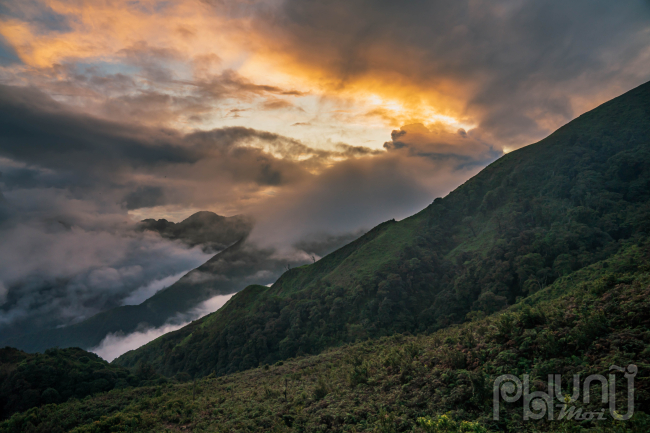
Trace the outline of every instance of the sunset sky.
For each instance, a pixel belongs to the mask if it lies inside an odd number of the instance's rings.
[[[0,303],[5,309],[4,324],[44,307],[34,300],[48,281],[67,278],[78,282],[46,298],[67,321],[119,303],[137,288],[183,272],[207,259],[200,251],[182,251],[159,240],[138,238],[124,230],[135,221],[150,217],[178,221],[201,209],[225,215],[251,214],[258,222],[252,239],[281,249],[315,233],[352,234],[389,219],[409,216],[453,189],[503,154],[539,140],[580,114],[650,79],[650,1],[550,0],[381,1],[241,0],[133,1],[121,0],[3,0],[0,6],[0,234]]]

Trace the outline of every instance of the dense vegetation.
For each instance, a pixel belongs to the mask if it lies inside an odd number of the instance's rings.
[[[133,386],[148,385],[155,383],[166,383],[167,379],[159,377],[152,368],[141,368],[133,373],[124,368],[110,364],[96,355],[77,348],[59,349],[49,349],[43,354],[30,354],[8,347],[0,350],[0,419],[4,419],[14,413],[45,404],[64,402],[71,398],[82,398],[96,393]]]
[[[251,286],[236,295],[219,311],[115,360],[119,365],[131,367],[147,361],[168,376],[182,371],[194,376],[231,373],[301,355],[319,353],[327,347],[399,333],[432,332],[482,314],[491,314],[545,289],[564,276],[614,255],[626,241],[650,232],[650,84],[646,84],[583,115],[540,142],[505,155],[445,198],[439,198],[418,214],[402,221],[384,223],[354,242],[314,263],[288,271],[271,287]]]
[[[318,355],[296,358],[222,377],[211,375],[192,383],[115,390],[83,400],[72,400],[64,404],[51,404],[19,414],[0,424],[0,432],[161,432],[170,431],[221,432],[286,432],[361,431],[389,433],[404,432],[484,432],[491,431],[534,432],[545,431],[585,433],[621,432],[646,433],[650,428],[650,332],[650,239],[638,236],[634,241],[625,242],[618,253],[607,259],[557,279],[554,283],[501,312],[440,330],[429,335],[396,335],[331,349]],[[522,403],[501,404],[500,421],[492,420],[492,383],[501,374],[531,374],[531,391],[546,390],[546,374],[563,374],[562,393],[571,393],[571,375],[608,374],[610,365],[625,366],[634,362],[639,368],[635,381],[635,414],[630,421],[614,421],[608,416],[606,421],[522,421]],[[625,413],[626,380],[621,376],[617,386],[618,411]],[[588,406],[579,401],[575,406],[595,410],[604,407],[596,397]]]

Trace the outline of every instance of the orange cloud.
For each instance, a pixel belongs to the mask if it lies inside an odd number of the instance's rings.
[[[126,112],[145,121],[161,121],[167,123],[192,110],[187,102],[174,109],[169,106],[188,90],[178,87],[183,80],[208,80],[230,68],[248,79],[252,90],[278,93],[274,98],[258,103],[259,111],[296,106],[291,98],[311,95],[316,98],[309,113],[302,107],[282,122],[287,125],[298,123],[318,124],[317,118],[299,118],[299,112],[310,114],[317,112],[324,129],[327,124],[337,125],[340,130],[348,130],[343,136],[358,144],[363,142],[355,130],[369,129],[386,132],[404,122],[430,122],[445,114],[445,121],[455,124],[458,107],[431,90],[426,92],[401,77],[370,73],[345,80],[306,58],[300,58],[301,51],[285,43],[287,38],[279,34],[274,38],[260,26],[259,17],[232,12],[238,4],[215,6],[205,2],[181,2],[161,5],[158,1],[78,1],[46,0],[42,6],[66,18],[69,29],[65,31],[48,31],[29,19],[6,18],[2,22],[0,32],[27,66],[39,70],[50,69],[63,62],[106,63],[118,67],[143,55],[132,50],[136,46],[175,54],[167,62],[167,74],[179,80],[177,84],[152,82],[152,77],[137,75],[132,77],[148,87],[145,93],[138,95],[132,93],[112,102],[101,113],[112,116]],[[325,98],[332,105],[350,112],[348,116],[327,116],[317,107],[319,98]],[[209,125],[215,116],[198,112],[178,121],[177,126],[187,122]],[[204,100],[201,111],[212,110]],[[161,101],[156,105],[141,105],[148,101]],[[248,106],[227,108],[252,109]],[[368,56],[382,54],[376,50]],[[278,127],[278,132],[289,132]]]
[[[325,2],[242,0],[163,2],[154,0],[42,0],[41,7],[65,18],[67,29],[50,30],[37,19],[38,8],[22,7],[20,0],[10,0],[11,9],[21,10],[21,14],[8,15],[0,20],[0,32],[25,64],[23,71],[15,67],[4,74],[45,88],[41,77],[58,65],[73,63],[111,65],[134,80],[133,88],[118,95],[97,89],[71,90],[73,86],[88,86],[72,76],[54,78],[58,93],[65,79],[68,93],[94,94],[96,107],[101,105],[101,99],[123,98],[111,105],[120,109],[92,108],[89,102],[70,101],[109,117],[121,112],[133,120],[135,111],[122,104],[140,104],[143,96],[167,101],[155,115],[138,114],[145,122],[181,128],[206,128],[224,126],[227,120],[288,134],[291,124],[310,124],[309,134],[323,146],[343,140],[359,145],[370,140],[378,147],[391,129],[410,123],[444,123],[450,130],[478,128],[498,146],[519,147],[550,132],[575,115],[648,78],[646,72],[650,66],[644,6],[585,8],[579,4],[561,5],[552,10],[541,0],[506,6],[483,2],[426,2],[370,4],[337,0]],[[247,92],[230,93],[231,103],[195,95],[197,82],[208,82],[230,70],[250,85]],[[149,49],[174,53],[174,58],[134,66],[129,49],[145,44]],[[233,109],[250,110],[245,118],[222,115]],[[611,79],[616,80],[595,93],[594,85]],[[299,107],[303,110],[268,110],[268,108]],[[275,93],[268,101],[260,92]],[[557,27],[560,15],[565,23]]]

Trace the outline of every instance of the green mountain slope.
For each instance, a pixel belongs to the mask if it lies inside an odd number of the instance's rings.
[[[579,117],[540,142],[505,155],[444,198],[438,199],[418,214],[399,222],[384,223],[354,242],[311,265],[289,270],[272,287],[250,286],[232,298],[221,310],[118,358],[115,362],[126,367],[148,361],[168,376],[182,371],[193,375],[224,374],[300,355],[317,353],[330,346],[402,332],[430,332],[473,317],[498,311],[553,284],[559,278],[614,255],[626,240],[650,232],[650,84],[645,84]]]
[[[19,414],[0,424],[0,432],[16,433],[29,431],[120,432],[161,432],[184,431],[227,432],[313,432],[336,431],[381,432],[479,432],[494,431],[521,432],[646,433],[650,428],[650,331],[650,238],[643,236],[622,243],[619,252],[606,259],[564,276],[525,300],[489,317],[446,328],[429,335],[410,336],[399,334],[328,350],[318,355],[296,358],[218,378],[212,375],[192,383],[118,390],[60,405],[49,405]],[[522,421],[523,401],[500,405],[499,421],[493,420],[492,392],[495,379],[502,374],[531,375],[531,392],[547,392],[545,381],[548,374],[562,374],[562,392],[570,395],[572,375],[609,374],[611,365],[626,366],[633,363],[639,367],[635,380],[635,413],[630,421],[615,421],[609,414],[608,406],[595,397],[586,405],[581,398],[573,406],[584,411],[605,411],[605,421]],[[626,414],[627,380],[618,373],[616,400],[619,413]],[[593,387],[592,396],[599,396],[599,388]],[[439,421],[440,429],[432,428]]]

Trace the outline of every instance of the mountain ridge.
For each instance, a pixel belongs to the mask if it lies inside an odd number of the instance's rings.
[[[169,376],[181,371],[192,375],[225,374],[304,354],[315,354],[326,348],[362,339],[403,332],[431,332],[462,321],[472,312],[490,314],[540,290],[562,276],[615,254],[623,241],[636,234],[650,232],[650,196],[650,83],[646,83],[578,117],[541,141],[506,154],[445,197],[438,199],[422,211],[401,221],[389,224],[370,242],[357,244],[345,257],[334,252],[315,263],[286,272],[269,288],[252,285],[233,297],[224,308],[187,327],[164,336],[115,360],[117,364],[131,367],[147,361]]]

